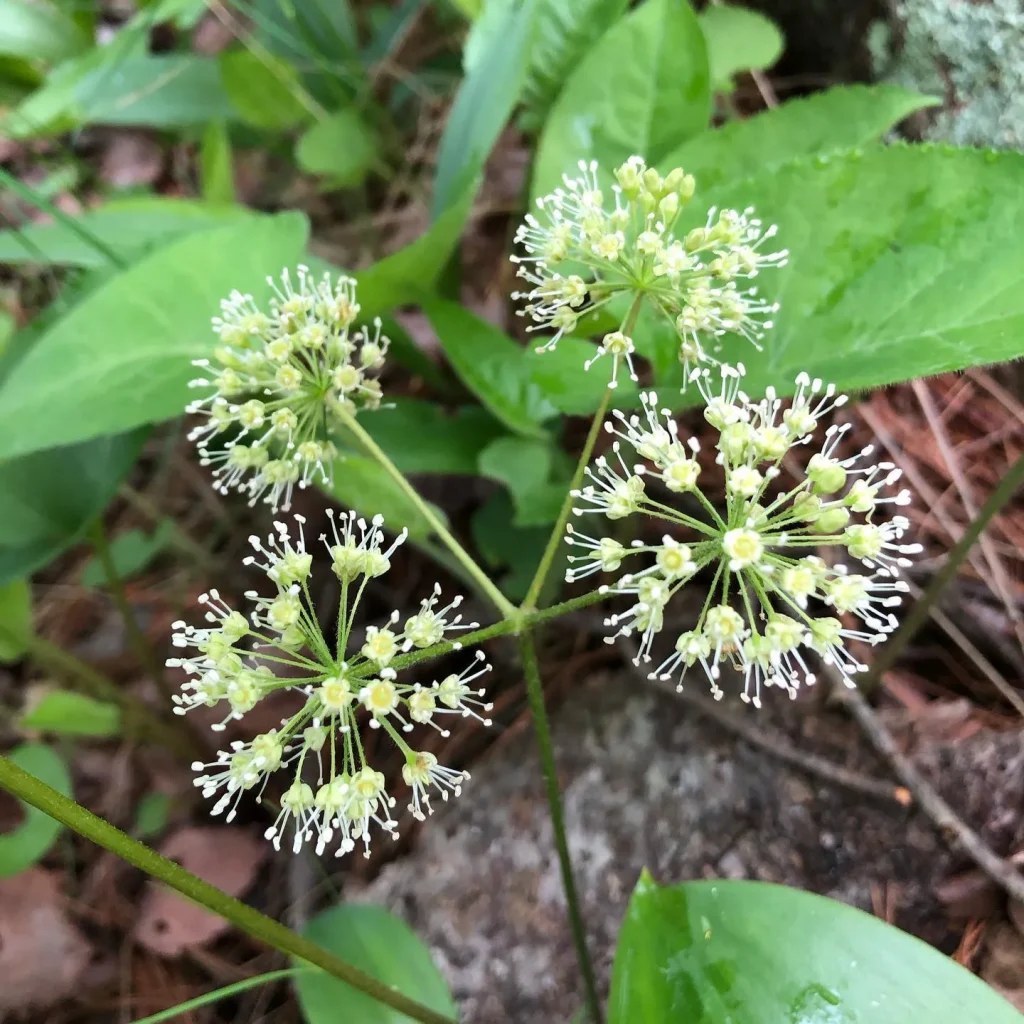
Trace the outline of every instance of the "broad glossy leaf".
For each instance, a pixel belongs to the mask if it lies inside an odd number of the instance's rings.
[[[153,247],[192,232],[249,218],[253,214],[244,207],[212,204],[200,201],[153,196],[113,200],[76,218],[82,226],[114,252],[127,256],[147,247]],[[82,267],[106,267],[109,261],[103,253],[62,222],[57,222],[28,225],[16,232],[0,231],[0,263],[17,264],[38,263],[40,251],[53,264]]]
[[[227,50],[219,58],[220,78],[225,95],[238,118],[254,127],[272,130],[284,130],[309,121],[312,115],[308,98],[294,66],[265,52],[257,53],[247,48]]]
[[[50,63],[72,57],[89,47],[90,41],[71,17],[50,3],[24,0],[0,0],[0,55]]]
[[[300,167],[307,172],[325,176],[333,186],[342,187],[356,186],[363,182],[376,162],[378,146],[376,137],[355,109],[341,109],[310,127],[301,137],[296,148],[296,160]]]
[[[562,173],[574,172],[578,161],[596,159],[607,173],[635,152],[655,164],[680,143],[706,129],[712,108],[706,47],[697,18],[686,0],[647,0],[603,35],[568,79],[546,123],[537,152],[531,195],[544,196],[560,184]]]
[[[731,91],[733,76],[744,71],[770,68],[782,54],[784,46],[782,34],[772,21],[760,13],[741,6],[714,3],[707,6],[698,17],[706,40],[712,89],[716,91]]]
[[[390,406],[362,416],[360,422],[401,472],[406,473],[476,475],[478,459],[483,451],[503,433],[500,424],[484,410],[475,406],[468,406],[449,412],[433,402],[401,397],[392,400]]]
[[[290,213],[271,217],[249,218],[239,223],[191,234],[151,254],[99,287],[53,326],[15,367],[0,388],[0,459],[167,419],[180,413],[193,393],[187,383],[196,374],[190,360],[211,355],[215,342],[209,319],[233,288],[263,299],[270,290],[264,278],[294,264],[305,247],[307,224],[302,214]]]
[[[330,951],[346,962],[359,968],[439,1013],[455,1017],[457,1011],[445,981],[433,962],[428,948],[405,923],[381,907],[368,904],[344,904],[322,912],[311,919],[304,930],[305,937]],[[294,982],[306,1024],[337,1024],[340,1020],[361,1024],[408,1024],[409,1018],[323,972],[310,972],[297,975]]]
[[[32,611],[31,588],[25,579],[16,579],[0,587],[0,625],[16,637],[28,637],[32,629]],[[26,649],[26,645],[18,640],[8,639],[6,632],[1,632],[0,637],[0,663],[17,661]]]
[[[931,1024],[964,1024],[967,1020],[994,1024],[1020,1024],[1021,1015],[978,978],[935,949],[875,917],[840,902],[803,891],[759,882],[719,880],[660,887],[645,872],[637,883],[617,942],[607,1024],[634,1024],[639,1021],[679,1021],[688,1024],[727,1024],[740,1021],[804,1024],[900,1024],[925,1019]]]
[[[122,725],[122,710],[117,704],[97,700],[91,697],[68,690],[50,690],[44,694],[38,702],[22,715],[18,722],[19,728],[24,731],[42,732],[66,736],[97,737],[112,737],[120,734]]]
[[[765,222],[779,224],[778,242],[791,250],[787,267],[762,273],[756,280],[764,297],[782,303],[761,354],[737,338],[728,339],[723,358],[747,364],[749,389],[758,394],[770,383],[786,394],[802,369],[851,391],[1024,356],[1024,250],[1019,243],[1024,231],[1024,155],[898,144],[796,162],[744,182],[711,191],[708,202],[741,209],[753,204]]]
[[[93,439],[84,443],[37,452],[0,463],[0,583],[28,576],[80,540],[114,495],[137,459],[148,430],[144,428],[129,433]]]
[[[435,298],[424,305],[424,309],[457,375],[494,415],[513,431],[527,436],[542,437],[547,436],[540,424],[555,415],[557,410],[545,397],[531,378],[525,350],[492,325],[482,320],[455,303]]]
[[[439,148],[431,211],[435,220],[462,198],[480,173],[485,161],[518,100],[525,78],[535,24],[536,0],[519,0],[504,8],[500,19],[470,72],[464,79],[449,114]]]
[[[704,198],[711,187],[745,178],[800,157],[863,145],[879,138],[914,111],[935,105],[939,100],[903,88],[887,85],[834,87],[804,98],[790,100],[773,109],[702,132],[675,149],[657,163],[664,174],[678,165],[696,177],[698,192],[693,204],[707,206]]]
[[[64,827],[59,822],[29,804],[22,803],[24,820],[12,830],[0,835],[0,878],[15,875],[37,863],[50,849]],[[23,743],[7,756],[20,768],[67,797],[71,797],[71,780],[64,762],[50,747],[36,743]]]

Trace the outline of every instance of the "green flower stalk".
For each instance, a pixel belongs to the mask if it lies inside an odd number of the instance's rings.
[[[286,269],[279,284],[268,278],[275,292],[265,313],[250,296],[235,292],[221,303],[221,315],[212,320],[220,342],[212,358],[193,361],[208,374],[189,382],[192,387],[213,389],[212,394],[191,403],[186,412],[206,418],[188,436],[198,443],[201,464],[214,466],[215,487],[224,494],[234,489],[247,493],[252,504],[261,499],[275,509],[289,509],[294,489],[318,480],[329,485],[337,452],[329,437],[343,413],[380,407],[381,387],[373,375],[383,366],[389,343],[377,318],[372,328],[352,329],[359,313],[354,279],[343,276],[334,281],[328,273],[318,282],[300,265],[295,285]]]
[[[304,695],[303,707],[278,727],[220,753],[211,764],[193,764],[204,797],[218,797],[212,812],[232,819],[245,792],[254,790],[258,802],[270,775],[284,769],[293,779],[282,796],[280,814],[266,834],[277,848],[290,830],[294,850],[314,839],[318,854],[337,837],[339,857],[361,841],[368,857],[372,825],[396,837],[391,810],[396,802],[387,792],[384,775],[369,761],[360,738],[360,721],[384,732],[404,756],[403,777],[411,792],[409,810],[420,820],[430,812],[431,793],[457,797],[469,773],[442,767],[432,753],[411,747],[405,737],[421,725],[449,735],[442,723],[447,716],[476,717],[489,726],[484,691],[472,685],[491,669],[480,651],[465,669],[428,684],[400,681],[391,663],[400,653],[431,647],[450,636],[479,625],[461,620],[459,596],[442,605],[439,585],[402,627],[396,610],[383,625],[368,627],[363,644],[350,651],[357,611],[367,583],[389,572],[392,556],[407,535],[405,530],[386,548],[381,516],[368,522],[351,511],[336,518],[332,515],[332,535],[322,537],[341,587],[339,611],[332,641],[323,632],[308,589],[313,557],[306,549],[302,516],[295,516],[296,537],[284,522],[275,522],[272,536],[249,538],[256,553],[245,560],[263,570],[271,586],[270,594],[245,593],[253,607],[248,617],[228,606],[214,589],[200,598],[208,625],[200,629],[179,621],[174,624],[173,646],[195,652],[166,662],[187,676],[175,701],[178,715],[201,706],[223,708],[225,718],[212,728],[221,732],[230,719],[241,719],[269,694],[284,688]]]

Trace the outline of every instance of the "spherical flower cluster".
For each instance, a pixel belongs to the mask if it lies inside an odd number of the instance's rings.
[[[412,748],[404,737],[420,724],[448,734],[442,723],[448,715],[482,718],[492,707],[473,684],[490,669],[480,652],[466,668],[428,685],[401,681],[391,664],[401,653],[435,646],[451,634],[475,627],[458,614],[461,597],[442,604],[440,586],[401,627],[397,610],[382,626],[370,626],[359,649],[348,653],[360,600],[367,582],[386,573],[405,531],[387,547],[379,516],[369,523],[350,512],[333,521],[331,537],[323,536],[341,591],[334,643],[323,633],[308,590],[313,556],[307,551],[300,516],[296,538],[284,523],[274,523],[275,533],[266,539],[249,538],[256,553],[245,560],[264,571],[273,588],[267,597],[253,591],[245,595],[254,605],[248,617],[226,605],[215,590],[201,597],[209,626],[198,628],[177,621],[172,644],[195,652],[166,662],[187,674],[174,708],[179,715],[200,706],[223,708],[224,720],[213,728],[222,730],[229,719],[240,719],[271,692],[284,689],[301,692],[306,700],[300,711],[246,743],[236,742],[209,764],[193,764],[204,797],[219,796],[212,812],[233,818],[244,792],[255,790],[259,801],[271,773],[286,769],[293,778],[280,800],[280,814],[266,833],[277,848],[290,828],[295,849],[315,838],[318,853],[337,837],[339,857],[361,840],[368,856],[371,824],[395,836],[394,799],[387,792],[385,777],[369,760],[360,737],[361,719],[388,736],[404,755],[403,777],[411,792],[409,809],[418,819],[430,812],[431,793],[458,796],[468,773],[443,767],[431,752]]]
[[[845,459],[838,450],[849,426],[829,426],[823,444],[804,462],[805,472],[789,490],[775,485],[784,457],[810,445],[820,419],[846,399],[802,373],[792,403],[785,408],[772,389],[756,403],[741,390],[742,368],[722,367],[720,386],[713,390],[710,370],[695,370],[692,377],[706,403],[705,418],[717,434],[716,461],[724,471],[726,509],[719,511],[701,488],[700,444],[694,439],[680,440],[678,426],[652,393],[642,395],[642,415],[619,414],[605,428],[616,437],[610,457],[601,455],[587,471],[589,483],[576,493],[575,515],[595,513],[614,521],[640,512],[664,522],[667,531],[659,544],[623,544],[611,537],[595,538],[569,527],[568,542],[587,553],[572,556],[568,580],[641,562],[606,591],[631,597],[632,607],[605,620],[620,635],[641,634],[638,661],[650,662],[652,643],[662,630],[669,601],[700,571],[707,568],[712,580],[696,623],[676,637],[673,651],[650,676],[682,680],[689,668],[699,663],[718,699],[721,663],[729,660],[744,676],[743,698],[760,707],[762,687],[777,686],[794,696],[799,686],[815,682],[804,652],[811,651],[836,668],[850,686],[852,675],[865,669],[849,649],[849,640],[875,645],[897,626],[892,610],[908,587],[897,576],[921,546],[900,542],[909,524],[904,516],[884,517],[885,506],[909,504],[909,492],[885,493],[902,475],[891,463],[871,461],[871,446]],[[846,554],[852,564],[827,562],[812,552],[825,546]],[[630,448],[642,461],[631,465],[622,452]],[[842,622],[847,614],[861,619],[857,629]]]
[[[188,436],[198,444],[201,463],[215,466],[215,486],[225,494],[232,488],[248,493],[251,505],[262,498],[275,509],[289,509],[293,490],[317,479],[329,484],[337,453],[329,434],[343,417],[364,408],[379,408],[382,388],[373,375],[383,366],[389,343],[377,318],[372,329],[351,329],[359,313],[354,280],[343,276],[334,281],[328,273],[318,282],[300,265],[295,286],[287,270],[282,273],[280,285],[269,279],[275,293],[265,313],[250,296],[235,292],[221,303],[221,315],[212,321],[220,342],[212,358],[193,361],[207,374],[190,382],[191,387],[212,388],[211,394],[188,405],[187,412],[206,417]]]
[[[714,360],[721,336],[736,332],[759,348],[759,340],[772,323],[764,318],[778,307],[761,299],[749,282],[763,268],[785,265],[787,251],[761,252],[762,246],[776,234],[775,226],[765,229],[752,210],[711,209],[704,224],[676,237],[676,224],[695,191],[695,179],[678,167],[663,177],[635,155],[614,171],[613,207],[609,208],[598,179],[598,164],[580,162],[578,178],[563,177],[564,187],[538,200],[539,214],[529,214],[515,236],[524,253],[512,258],[530,289],[512,296],[526,301],[520,313],[533,321],[528,330],[554,332],[538,351],[552,350],[563,335],[574,332],[581,318],[619,296],[646,300],[673,324],[679,337],[685,379],[693,366]],[[632,324],[628,313],[619,330],[605,336],[595,357],[613,355],[612,386],[616,383],[620,361],[625,361],[634,380]]]

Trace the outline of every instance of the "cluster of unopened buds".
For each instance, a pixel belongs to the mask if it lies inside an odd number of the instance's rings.
[[[693,370],[692,379],[706,402],[705,418],[717,434],[715,460],[724,478],[725,510],[718,510],[700,485],[706,472],[698,440],[681,438],[678,425],[653,392],[642,394],[642,415],[617,414],[605,427],[615,438],[609,455],[601,455],[586,472],[590,482],[574,493],[576,517],[595,514],[614,522],[640,513],[662,522],[666,531],[660,543],[623,543],[611,537],[593,537],[569,525],[567,542],[586,553],[571,556],[568,580],[629,568],[606,592],[630,597],[632,607],[605,620],[618,631],[607,640],[636,632],[640,638],[637,663],[648,662],[673,598],[702,570],[710,574],[707,596],[695,624],[676,635],[673,650],[649,675],[681,682],[688,669],[699,663],[716,698],[721,698],[721,664],[729,662],[743,675],[743,698],[760,707],[762,688],[776,686],[795,696],[799,687],[816,681],[808,651],[835,668],[849,686],[855,673],[866,670],[850,650],[850,641],[876,645],[898,625],[892,611],[908,588],[898,575],[921,546],[901,542],[909,524],[903,515],[885,516],[887,507],[909,504],[909,492],[888,493],[902,473],[892,463],[874,461],[870,445],[845,458],[839,451],[849,426],[829,426],[792,487],[779,486],[783,460],[794,450],[811,447],[820,421],[846,399],[803,373],[787,408],[771,389],[757,402],[741,391],[743,368],[721,367],[714,387],[711,370]],[[858,626],[845,625],[841,616],[857,617]],[[837,557],[826,562],[816,551],[820,549]]]
[[[489,725],[489,705],[477,683],[490,668],[479,651],[465,668],[428,684],[401,681],[391,663],[403,653],[430,648],[477,625],[462,621],[459,597],[443,604],[439,585],[401,627],[397,610],[382,626],[369,626],[359,647],[349,652],[357,612],[366,583],[389,572],[393,552],[405,540],[405,531],[387,546],[380,516],[368,522],[351,512],[332,519],[331,535],[321,537],[341,589],[336,631],[331,641],[322,630],[308,590],[313,557],[306,547],[302,517],[295,516],[295,534],[285,522],[275,522],[272,536],[249,538],[256,553],[245,560],[263,570],[271,586],[270,594],[246,593],[252,607],[248,617],[224,603],[215,590],[203,596],[207,625],[199,628],[177,621],[172,644],[194,652],[166,662],[186,674],[174,708],[180,715],[199,707],[222,709],[224,718],[213,728],[222,731],[231,719],[241,719],[269,695],[280,690],[296,691],[305,698],[302,707],[273,730],[233,743],[210,764],[194,764],[204,797],[218,797],[212,813],[233,818],[242,795],[254,789],[259,800],[272,774],[287,770],[292,780],[280,797],[280,812],[266,835],[277,847],[290,829],[294,850],[313,840],[319,853],[337,838],[339,857],[361,841],[368,856],[372,824],[397,837],[385,775],[368,760],[360,735],[361,724],[384,732],[403,756],[402,776],[411,793],[409,811],[419,819],[430,813],[432,792],[446,800],[459,793],[468,773],[440,766],[434,753],[411,746],[405,737],[420,725],[448,734],[443,722],[452,716],[477,718]]]
[[[522,251],[512,257],[529,289],[512,296],[526,301],[519,313],[532,321],[527,330],[552,332],[537,351],[552,350],[563,336],[575,332],[582,318],[617,300],[626,308],[620,328],[604,335],[586,369],[606,354],[612,357],[611,387],[617,386],[620,366],[624,362],[635,381],[632,302],[647,302],[675,327],[685,381],[692,367],[714,362],[722,336],[737,333],[757,347],[777,306],[761,299],[751,280],[763,269],[785,265],[787,251],[765,252],[762,247],[777,233],[774,225],[765,229],[752,210],[710,209],[704,222],[677,234],[678,223],[696,191],[695,178],[677,167],[664,176],[635,155],[615,170],[609,205],[596,162],[580,162],[578,177],[563,176],[563,187],[538,200],[538,213],[528,215],[515,236]]]
[[[359,313],[354,280],[347,277],[314,279],[305,266],[299,266],[295,284],[286,269],[279,284],[268,278],[274,294],[266,313],[249,296],[235,292],[221,304],[221,315],[212,321],[219,343],[212,358],[193,361],[206,375],[192,381],[190,386],[213,390],[188,406],[187,412],[205,417],[188,436],[198,443],[201,464],[214,466],[215,486],[225,493],[234,488],[248,493],[251,504],[262,498],[275,509],[289,509],[294,489],[318,481],[330,484],[337,453],[329,435],[350,413],[381,406],[381,387],[374,375],[383,366],[389,343],[378,318],[371,329],[352,329]]]

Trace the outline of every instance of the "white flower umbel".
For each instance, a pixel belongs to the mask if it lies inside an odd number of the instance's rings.
[[[705,418],[717,432],[715,461],[724,469],[726,506],[718,510],[701,488],[700,446],[694,438],[681,441],[677,424],[652,393],[643,394],[641,415],[617,413],[604,427],[615,437],[610,455],[601,455],[586,471],[590,482],[574,493],[577,517],[596,514],[613,521],[638,513],[660,519],[668,531],[659,545],[592,537],[569,525],[567,541],[574,548],[567,580],[629,568],[608,591],[633,598],[632,607],[605,620],[619,635],[640,634],[638,661],[650,662],[654,638],[662,631],[668,602],[703,568],[711,574],[708,596],[692,628],[676,636],[673,651],[650,676],[681,681],[690,667],[699,663],[718,698],[721,663],[728,660],[744,674],[743,698],[760,707],[762,688],[776,685],[794,696],[800,685],[815,682],[805,654],[811,650],[836,667],[848,685],[864,667],[850,652],[849,640],[878,644],[898,625],[893,612],[908,586],[897,577],[921,545],[901,543],[909,521],[901,515],[886,517],[887,506],[909,504],[909,491],[890,492],[902,473],[889,462],[873,462],[871,445],[846,458],[838,451],[849,426],[828,426],[821,447],[801,460],[805,474],[788,490],[774,484],[785,455],[803,456],[823,416],[846,401],[832,386],[800,375],[795,396],[787,407],[770,388],[764,399],[754,402],[741,390],[743,368],[720,367],[717,383],[708,369],[694,371],[692,378],[706,402]],[[850,559],[830,565],[812,552],[822,546],[836,548]],[[856,628],[844,624],[844,615],[861,620]]]
[[[354,280],[345,276],[315,280],[305,266],[299,266],[295,283],[286,269],[279,284],[268,278],[274,292],[266,313],[249,296],[235,292],[221,303],[221,314],[212,321],[220,342],[212,358],[193,361],[204,373],[189,385],[212,393],[191,403],[186,411],[206,418],[188,436],[197,443],[202,464],[214,466],[215,486],[224,493],[233,488],[248,493],[251,505],[262,498],[275,509],[288,509],[294,489],[318,480],[329,483],[337,452],[329,437],[341,414],[380,407],[381,388],[374,375],[383,366],[389,343],[377,318],[371,328],[352,329],[359,313]]]
[[[359,736],[362,722],[385,733],[402,753],[411,794],[410,810],[417,818],[430,809],[431,788],[447,800],[469,774],[440,766],[432,754],[412,748],[404,737],[421,724],[447,735],[445,716],[474,717],[489,725],[490,706],[477,682],[491,669],[480,651],[463,671],[428,684],[400,681],[389,664],[398,652],[430,647],[478,624],[461,620],[458,598],[443,604],[439,585],[400,629],[396,610],[383,626],[370,626],[360,650],[348,652],[358,606],[368,580],[387,573],[394,550],[405,540],[405,530],[388,545],[380,516],[369,522],[350,512],[332,519],[331,535],[323,537],[342,588],[333,642],[321,628],[309,591],[312,558],[306,548],[302,517],[295,516],[295,530],[278,521],[271,536],[249,538],[256,553],[244,561],[262,569],[272,586],[269,594],[246,593],[252,607],[248,617],[228,607],[215,590],[201,597],[208,625],[198,628],[176,621],[172,645],[189,652],[166,662],[187,675],[175,701],[175,712],[182,715],[199,705],[222,708],[225,718],[213,728],[222,731],[228,720],[241,718],[271,692],[285,688],[305,695],[304,707],[274,729],[245,744],[236,742],[209,764],[196,763],[196,783],[207,797],[218,796],[212,812],[233,818],[243,793],[255,789],[258,802],[270,774],[286,768],[293,780],[282,797],[280,814],[266,834],[277,848],[290,830],[294,849],[313,839],[319,853],[336,837],[339,857],[361,841],[368,856],[371,824],[395,836],[394,799],[387,793],[384,776],[369,763]]]
[[[513,295],[526,303],[519,313],[532,321],[527,330],[551,333],[537,351],[552,350],[563,335],[573,333],[581,318],[620,296],[645,299],[673,324],[678,335],[685,382],[692,367],[713,359],[724,334],[737,333],[758,347],[777,305],[763,301],[751,281],[762,269],[784,266],[787,251],[763,251],[777,229],[763,226],[750,210],[711,209],[703,224],[677,234],[681,214],[692,199],[696,184],[693,177],[676,168],[663,177],[636,155],[615,170],[610,203],[599,183],[597,163],[580,163],[578,177],[563,177],[563,187],[538,200],[538,213],[528,215],[515,236],[522,251],[512,257],[529,289]],[[632,324],[624,320],[619,330],[605,335],[596,356],[585,364],[588,370],[602,355],[612,355],[612,387],[616,384],[620,363],[625,361],[634,380]]]

